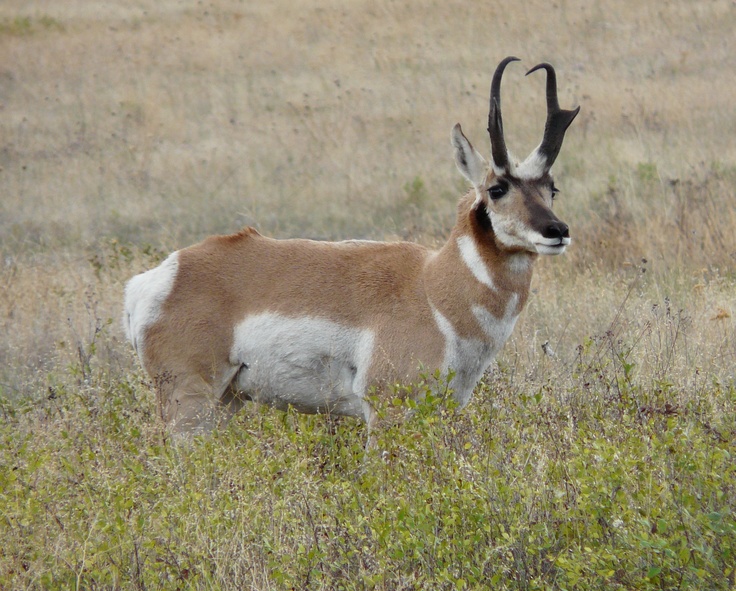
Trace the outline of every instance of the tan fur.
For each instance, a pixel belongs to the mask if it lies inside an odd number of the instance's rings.
[[[374,386],[417,380],[420,369],[431,372],[442,364],[444,340],[433,319],[431,305],[448,318],[462,338],[485,339],[473,315],[468,313],[472,305],[481,305],[497,317],[501,317],[512,294],[518,295],[517,313],[523,308],[527,298],[532,266],[523,275],[513,273],[492,237],[484,237],[474,221],[471,209],[475,194],[469,192],[458,206],[458,223],[446,245],[437,252],[412,243],[339,242],[334,243],[305,240],[273,240],[248,227],[235,235],[211,237],[179,252],[179,268],[171,293],[163,306],[161,318],[146,330],[142,361],[148,373],[157,377],[163,417],[168,424],[189,414],[186,408],[189,397],[195,410],[205,397],[214,407],[236,371],[229,359],[234,325],[248,315],[269,311],[292,317],[306,316],[325,317],[350,326],[372,328],[376,334],[376,353],[368,378]],[[493,270],[498,289],[496,293],[476,281],[460,258],[455,240],[460,235],[474,235],[485,262]],[[534,254],[520,252],[519,256],[537,258]],[[187,430],[186,421],[177,428]]]

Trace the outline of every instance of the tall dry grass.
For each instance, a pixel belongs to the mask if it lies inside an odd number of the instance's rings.
[[[448,130],[459,119],[481,146],[489,75],[500,57],[514,52],[530,63],[547,58],[559,66],[562,102],[584,106],[557,168],[567,190],[566,209],[589,211],[592,199],[606,189],[612,176],[625,178],[641,164],[653,164],[664,178],[697,179],[703,168],[735,160],[731,141],[733,80],[722,71],[731,58],[729,36],[733,8],[725,0],[697,8],[685,2],[654,8],[630,2],[560,4],[557,8],[529,3],[510,14],[498,7],[445,3],[430,10],[421,3],[306,3],[291,5],[286,19],[281,4],[165,3],[127,7],[84,2],[7,4],[3,7],[3,183],[3,248],[21,252],[46,245],[69,247],[106,235],[173,248],[213,231],[228,231],[250,222],[279,235],[304,234],[329,237],[402,233],[425,208],[431,211],[419,230],[441,215],[448,224],[459,186],[447,145]],[[520,68],[511,70],[504,89],[508,133],[512,147],[523,154],[537,144],[543,123],[542,76],[523,81]],[[428,199],[419,212],[400,209],[404,186],[418,176],[427,187]]]

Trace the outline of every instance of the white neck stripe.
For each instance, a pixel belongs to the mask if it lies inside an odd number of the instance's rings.
[[[458,238],[457,242],[461,255],[463,261],[477,280],[484,285],[494,290],[496,289],[492,278],[490,275],[487,267],[482,259],[474,241],[471,236],[465,235]]]

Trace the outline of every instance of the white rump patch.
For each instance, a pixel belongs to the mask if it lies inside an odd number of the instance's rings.
[[[129,280],[125,287],[124,326],[127,338],[141,358],[144,334],[146,328],[158,320],[163,304],[171,292],[178,269],[178,252],[174,252],[169,256],[157,267],[135,276]]]
[[[472,237],[465,235],[458,238],[457,242],[463,261],[470,270],[474,277],[481,283],[491,289],[496,290],[495,285],[486,265],[483,260]]]
[[[284,410],[291,406],[303,413],[332,413],[369,419],[365,414],[364,396],[368,385],[368,372],[372,362],[374,338],[373,331],[343,325],[324,318],[308,317],[293,318],[273,313],[264,313],[248,317],[235,327],[233,345],[230,355],[230,363],[241,366],[236,386],[252,399]]]

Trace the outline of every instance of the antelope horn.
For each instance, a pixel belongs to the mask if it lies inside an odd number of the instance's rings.
[[[572,110],[562,110],[559,105],[557,89],[556,74],[553,66],[548,63],[540,63],[526,73],[528,75],[540,69],[545,69],[547,73],[546,86],[547,116],[543,139],[535,152],[543,159],[545,172],[549,171],[557,157],[561,148],[565,132],[580,110],[579,106]]]
[[[488,131],[490,136],[492,157],[495,168],[508,172],[509,170],[509,158],[504,139],[501,111],[500,86],[503,73],[507,65],[511,62],[516,61],[520,61],[518,57],[509,56],[502,61],[498,65],[493,77],[491,87],[489,116],[488,119]]]

